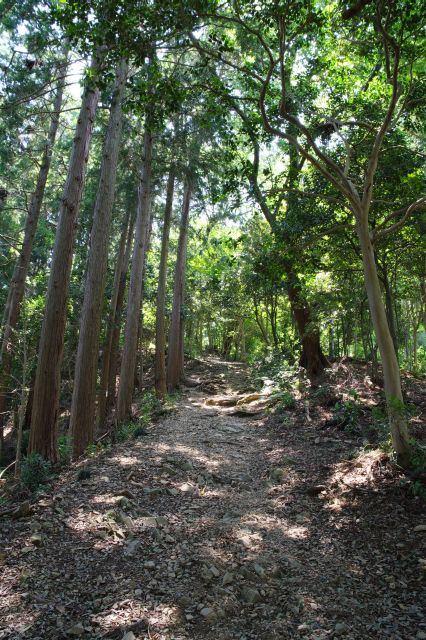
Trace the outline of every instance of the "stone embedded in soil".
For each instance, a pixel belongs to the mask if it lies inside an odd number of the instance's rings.
[[[227,572],[223,575],[222,582],[222,583],[224,586],[232,583],[234,579],[234,577],[232,573],[231,572]]]
[[[249,604],[253,604],[260,601],[262,599],[258,590],[247,586],[244,586],[242,590],[242,595],[245,601]]]
[[[334,630],[334,634],[337,636],[341,636],[347,633],[349,629],[348,630],[348,626],[344,623],[336,623]]]
[[[179,486],[180,491],[183,493],[189,494],[193,492],[194,491],[194,487],[188,483],[184,483]]]
[[[132,557],[135,555],[140,544],[141,543],[137,540],[131,540],[127,545],[125,548],[124,553],[125,556]]]
[[[67,632],[70,635],[76,636],[80,636],[84,634],[85,631],[82,623],[77,623],[68,629]]]
[[[205,607],[200,610],[200,615],[206,620],[210,622],[213,622],[216,618],[217,617],[215,612],[212,608],[206,607]]]
[[[37,546],[41,546],[43,541],[43,539],[42,535],[38,533],[34,533],[31,537],[30,540],[33,545]]]
[[[265,570],[262,566],[257,563],[255,563],[253,567],[254,569],[254,570],[259,577],[263,579],[265,576]]]

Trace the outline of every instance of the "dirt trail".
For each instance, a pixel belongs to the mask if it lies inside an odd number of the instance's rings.
[[[73,638],[144,639],[268,640],[274,638],[331,638],[417,640],[426,638],[421,583],[425,562],[422,554],[421,507],[418,501],[407,498],[379,457],[372,455],[360,465],[343,461],[353,444],[347,436],[326,437],[313,421],[305,421],[304,410],[273,418],[265,416],[236,417],[204,404],[205,393],[189,389],[169,416],[153,426],[145,437],[119,445],[87,462],[90,477],[77,480],[75,468],[63,475],[35,507],[30,517],[2,523],[0,638],[50,639]],[[246,387],[244,366],[211,361],[209,373],[225,381],[220,395],[234,395]]]

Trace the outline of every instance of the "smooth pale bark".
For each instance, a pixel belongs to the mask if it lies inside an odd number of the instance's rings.
[[[173,165],[170,169],[168,178],[162,235],[162,240],[156,306],[156,335],[155,358],[155,387],[157,395],[164,400],[167,392],[166,363],[165,351],[166,347],[165,320],[166,288],[167,272],[167,265],[171,219],[173,207],[173,202],[175,178],[175,169]]]
[[[15,333],[20,314],[21,303],[24,296],[26,279],[28,272],[34,239],[37,228],[46,185],[51,163],[52,154],[58,128],[63,99],[63,92],[67,73],[61,73],[54,100],[50,124],[41,160],[40,167],[34,192],[32,194],[25,224],[24,237],[20,254],[16,262],[9,287],[3,321],[3,331],[0,352],[0,459],[2,449],[4,420],[7,407],[7,401],[10,384],[10,375],[12,364]],[[67,51],[64,51],[64,62],[67,57]]]
[[[372,322],[375,332],[382,363],[384,382],[384,387],[390,427],[393,447],[401,464],[405,466],[409,463],[410,449],[406,416],[404,414],[404,406],[402,393],[399,367],[381,293],[376,263],[368,226],[368,216],[364,211],[357,214],[357,232],[360,244],[363,264],[365,282]]]
[[[59,216],[45,306],[45,314],[41,333],[35,384],[29,445],[29,452],[37,452],[44,458],[56,463],[58,457],[57,446],[57,422],[60,393],[60,383],[66,319],[66,308],[72,263],[74,238],[84,183],[90,143],[99,95],[98,89],[90,78],[88,79],[77,124]],[[97,73],[97,65],[95,61],[91,65],[92,75]]]
[[[102,305],[105,286],[111,215],[114,201],[116,180],[122,125],[122,104],[128,70],[128,62],[122,59],[117,68],[108,124],[103,151],[98,190],[94,210],[83,305],[81,315],[78,347],[75,368],[73,394],[71,407],[70,426],[74,458],[80,456],[89,444],[93,442],[95,434],[95,416],[96,384]]]
[[[150,224],[151,204],[152,160],[152,152],[153,142],[148,119],[146,125],[144,139],[144,157],[138,193],[135,239],[129,288],[123,350],[117,405],[117,423],[122,422],[131,415],[131,406],[133,394],[135,369],[136,365],[138,330],[140,315],[141,293],[141,286]]]
[[[119,323],[123,302],[133,234],[134,220],[129,220],[130,216],[128,215],[122,230],[117,255],[113,287],[103,349],[98,398],[98,429],[100,429],[107,416],[108,411],[109,381],[110,373],[114,331],[117,323],[119,332]],[[115,398],[115,383],[114,386],[112,403]],[[114,383],[116,374],[116,367],[114,367]]]
[[[184,363],[184,350],[183,329],[182,308],[184,299],[185,277],[186,257],[188,233],[189,213],[190,204],[192,193],[192,187],[191,180],[187,178],[185,184],[183,199],[176,264],[175,268],[172,313],[169,334],[167,372],[167,386],[170,391],[179,385],[183,373]]]

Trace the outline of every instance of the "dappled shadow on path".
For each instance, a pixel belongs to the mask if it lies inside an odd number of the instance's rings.
[[[421,622],[419,570],[416,502],[405,500],[391,478],[378,490],[377,483],[359,483],[358,489],[341,490],[341,481],[347,442],[318,442],[314,424],[303,424],[292,413],[271,425],[265,420],[240,419],[203,407],[202,395],[191,390],[180,402],[178,411],[150,430],[148,437],[123,444],[85,463],[91,477],[78,482],[74,468],[60,478],[50,494],[37,504],[32,518],[2,525],[6,549],[0,638],[121,638],[130,630],[136,639],[212,639],[327,638],[341,636],[353,638],[415,638]],[[215,376],[227,372],[226,390],[231,393],[243,382],[244,366],[217,362],[210,366]]]

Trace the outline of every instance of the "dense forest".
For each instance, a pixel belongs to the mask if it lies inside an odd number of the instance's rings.
[[[0,5],[0,387],[0,512],[6,549],[0,558],[8,567],[5,594],[20,590],[22,601],[7,600],[1,638],[245,638],[426,638],[419,609],[418,574],[425,564],[385,568],[391,557],[404,553],[375,537],[366,564],[382,553],[387,592],[368,578],[366,602],[373,603],[369,622],[359,611],[354,622],[329,609],[336,591],[345,612],[358,605],[344,600],[346,569],[321,567],[332,595],[321,592],[318,576],[304,575],[297,554],[286,556],[287,572],[300,571],[294,588],[262,558],[256,533],[245,533],[255,569],[235,551],[225,567],[226,541],[205,563],[199,602],[175,565],[188,549],[170,549],[182,537],[192,549],[204,544],[201,532],[173,532],[173,518],[195,500],[221,500],[224,514],[203,506],[212,521],[231,523],[239,504],[247,519],[263,507],[263,528],[284,528],[290,545],[327,525],[321,520],[354,492],[350,542],[336,537],[334,552],[344,554],[374,526],[376,513],[394,535],[393,544],[413,546],[426,526],[418,519],[426,494],[426,5],[420,0],[169,0],[1,0]],[[122,593],[105,604],[85,609],[84,589],[99,590],[102,569],[87,569],[94,556],[72,566],[74,550],[84,548],[84,504],[102,521],[100,543],[125,556],[111,559],[111,574],[118,577],[122,561],[150,575],[151,600],[142,598],[145,614],[120,613],[99,623],[101,613],[127,594],[122,577],[109,578]],[[42,589],[27,567],[52,586],[56,573],[42,574],[57,541],[63,547],[55,561],[64,589],[78,573],[83,598],[54,605],[52,592],[30,607],[27,600]],[[296,499],[309,505],[296,511],[294,528],[271,520],[287,517],[284,496],[296,487]],[[163,592],[152,573],[166,548],[169,555]],[[148,534],[152,555],[139,558],[138,526]],[[391,590],[403,591],[397,627]],[[311,609],[304,590],[312,582],[318,589]],[[299,577],[305,605],[293,602]],[[412,527],[414,539],[403,540],[400,527]],[[218,469],[223,467],[232,480],[226,490]],[[132,586],[139,604],[145,587]],[[163,502],[167,500],[184,500],[178,509]]]

